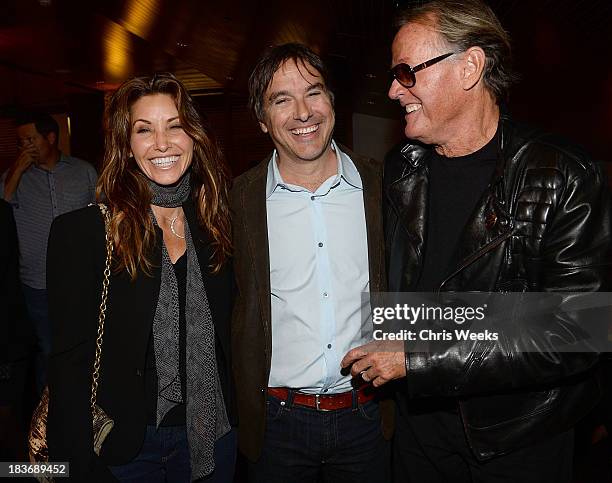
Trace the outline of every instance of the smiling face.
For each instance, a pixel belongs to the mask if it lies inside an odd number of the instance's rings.
[[[270,135],[279,155],[279,161],[299,163],[318,160],[333,153],[330,146],[335,120],[331,99],[321,76],[310,64],[297,64],[290,59],[277,70],[265,94],[264,105],[265,119],[260,124],[262,130]]]
[[[462,113],[466,100],[461,81],[461,62],[456,54],[416,73],[416,84],[408,89],[394,79],[388,93],[390,98],[398,101],[405,110],[405,133],[408,138],[415,139],[428,144],[443,145],[453,140],[455,136],[461,136],[463,125]],[[402,62],[414,66],[453,50],[444,44],[440,36],[431,25],[419,23],[408,23],[401,28],[396,35],[392,47],[392,67]]]
[[[173,98],[166,94],[154,94],[142,97],[133,104],[130,110],[130,118],[131,128],[130,145],[132,154],[141,171],[150,179],[160,185],[168,185],[176,183],[190,166],[193,155],[193,141],[182,128],[178,111]]]

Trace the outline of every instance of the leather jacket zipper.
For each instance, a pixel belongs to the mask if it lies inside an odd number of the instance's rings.
[[[437,290],[438,293],[441,292],[443,287],[448,281],[477,260],[489,251],[503,242],[511,236],[513,232],[514,225],[513,221],[514,219],[511,215],[509,226],[509,230],[505,234],[498,238],[493,240],[471,256],[458,268],[443,280]],[[513,214],[515,207],[516,199],[518,195],[518,189],[519,183],[513,182],[514,187],[513,192],[508,202],[508,212]],[[523,155],[523,153],[530,145],[530,143],[526,143],[513,157],[513,161]],[[522,179],[527,165],[523,162],[521,165],[517,174],[518,179]]]
[[[491,241],[479,250],[473,254],[459,267],[453,272],[444,279],[438,288],[436,292],[439,293],[441,292],[443,287],[449,280],[490,251],[506,240],[512,235],[513,231],[514,223],[510,220],[510,225],[508,231],[502,235],[495,239]]]

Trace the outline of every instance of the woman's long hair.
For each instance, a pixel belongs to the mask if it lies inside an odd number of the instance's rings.
[[[107,203],[112,213],[110,231],[117,256],[117,270],[126,269],[133,281],[139,269],[149,275],[153,265],[150,256],[155,237],[154,225],[149,215],[151,196],[148,179],[141,171],[131,153],[130,143],[131,129],[130,109],[137,100],[145,96],[157,94],[169,94],[175,101],[183,129],[192,139],[194,144],[191,168],[191,195],[196,208],[198,221],[210,235],[213,251],[211,266],[213,273],[218,272],[231,253],[230,214],[228,199],[229,175],[219,146],[203,124],[191,98],[182,83],[171,74],[163,73],[150,77],[137,77],[127,81],[112,95],[105,113],[105,149],[102,170],[97,186],[97,200]]]

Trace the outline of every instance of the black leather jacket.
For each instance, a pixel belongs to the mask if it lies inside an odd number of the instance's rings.
[[[461,237],[460,262],[441,283],[439,291],[525,292],[530,291],[595,291],[603,289],[610,237],[610,221],[607,191],[597,166],[582,152],[559,138],[521,126],[502,115],[499,128],[499,160],[492,180],[477,206]],[[600,392],[597,380],[588,375],[599,359],[595,352],[556,354],[532,351],[540,342],[526,338],[523,333],[521,340],[501,341],[485,350],[477,343],[456,343],[442,353],[406,353],[407,375],[402,391],[409,396],[438,396],[456,398],[469,443],[477,458],[483,460],[523,447],[570,428],[595,405]],[[409,143],[400,151],[388,156],[385,165],[385,227],[389,291],[413,291],[421,271],[426,234],[429,148]],[[553,331],[562,327],[552,322]]]

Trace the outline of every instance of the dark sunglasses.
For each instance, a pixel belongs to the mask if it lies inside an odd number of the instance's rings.
[[[414,67],[412,67],[405,63],[399,63],[392,68],[390,72],[394,79],[396,79],[400,84],[406,88],[410,88],[414,86],[416,82],[416,78],[415,73],[437,63],[454,54],[456,52],[452,52],[433,58]]]

